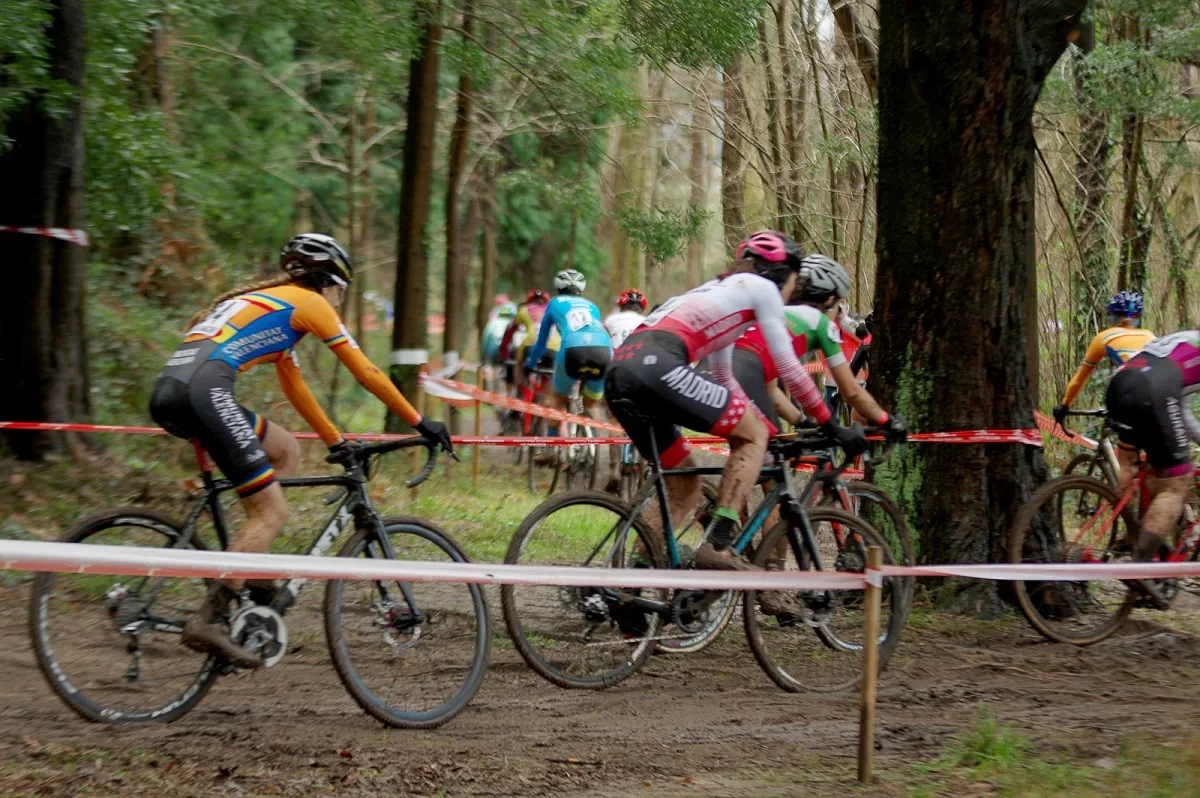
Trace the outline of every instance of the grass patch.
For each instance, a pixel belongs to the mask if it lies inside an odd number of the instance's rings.
[[[1122,738],[1115,753],[1085,760],[1040,745],[1015,727],[1000,723],[990,711],[982,706],[971,731],[950,744],[942,755],[930,763],[914,765],[905,779],[909,795],[919,798],[978,791],[981,784],[1002,795],[1056,798],[1065,795],[1104,798],[1118,795],[1163,798],[1170,796],[1200,796],[1200,752],[1196,747],[1200,734],[1190,740],[1157,740],[1141,734]]]

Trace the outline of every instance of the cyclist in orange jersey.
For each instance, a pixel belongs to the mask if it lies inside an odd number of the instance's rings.
[[[1143,312],[1144,304],[1142,295],[1136,292],[1122,291],[1111,297],[1107,309],[1110,326],[1096,335],[1089,345],[1082,362],[1068,384],[1061,403],[1053,409],[1053,417],[1061,426],[1075,400],[1099,363],[1107,357],[1114,369],[1118,369],[1156,337],[1152,332],[1138,327]],[[1117,455],[1123,481],[1132,474],[1137,452],[1125,446],[1117,446]]]
[[[353,373],[356,379],[422,435],[452,452],[450,436],[442,423],[422,418],[390,381],[361,351],[336,312],[354,273],[349,253],[335,240],[324,234],[306,233],[294,237],[281,252],[282,275],[220,296],[210,309],[197,315],[181,343],[157,378],[150,401],[150,412],[155,421],[176,437],[198,440],[236,489],[248,517],[230,544],[230,551],[264,552],[284,526],[288,509],[276,476],[292,474],[300,457],[297,441],[289,431],[241,405],[233,394],[235,375],[261,363],[274,363],[284,394],[337,458],[352,447],[325,414],[301,376],[294,345],[309,332],[321,339]],[[231,641],[226,627],[228,606],[246,585],[240,579],[214,583],[201,612],[186,622],[180,641],[191,648],[216,654],[240,667],[259,667],[261,658]],[[270,596],[273,583],[248,585],[252,590]]]

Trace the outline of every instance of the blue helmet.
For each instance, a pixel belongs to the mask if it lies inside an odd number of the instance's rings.
[[[1107,306],[1107,312],[1111,315],[1125,318],[1134,317],[1139,317],[1143,314],[1144,303],[1142,295],[1138,292],[1122,291],[1112,296]]]

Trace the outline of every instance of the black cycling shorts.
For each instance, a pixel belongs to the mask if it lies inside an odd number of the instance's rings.
[[[275,481],[275,474],[261,443],[266,431],[266,420],[238,403],[233,395],[234,371],[228,364],[216,360],[203,362],[198,368],[190,369],[190,380],[182,380],[172,375],[170,367],[160,374],[154,386],[150,402],[150,414],[156,422],[171,434],[187,440],[198,440],[227,478],[234,484],[239,496],[246,497],[264,489]]]
[[[1117,430],[1119,441],[1127,447],[1145,451],[1150,465],[1162,476],[1175,476],[1188,473],[1191,468],[1188,436],[1183,420],[1181,407],[1183,378],[1180,368],[1173,360],[1143,353],[1137,355],[1112,377],[1106,393],[1106,403],[1109,424]]]
[[[779,428],[779,417],[767,389],[763,365],[758,356],[749,350],[735,348],[733,354],[734,377],[763,416],[777,429]]]
[[[649,460],[654,456],[653,442],[663,466],[669,468],[678,465],[690,451],[680,427],[725,436],[738,424],[748,408],[748,402],[689,365],[687,348],[683,341],[668,332],[644,331],[632,334],[613,356],[606,371],[605,394],[611,412],[628,434],[640,453]]]
[[[612,351],[609,346],[573,346],[563,350],[564,369],[569,378],[579,380],[587,380],[599,378],[603,376],[611,359]]]

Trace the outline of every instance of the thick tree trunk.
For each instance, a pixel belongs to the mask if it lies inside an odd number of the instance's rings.
[[[460,193],[468,150],[473,100],[472,76],[469,67],[465,67],[459,77],[455,118],[449,141],[448,168],[445,207],[446,233],[446,272],[444,305],[443,366],[456,367],[462,355],[466,335],[467,281],[471,246],[464,238],[460,220]],[[466,0],[463,9],[463,41],[465,46],[473,38],[474,20],[474,5],[472,0]],[[452,433],[458,434],[459,413],[450,405],[447,417]]]
[[[660,202],[660,195],[661,128],[665,105],[664,100],[668,76],[665,72],[658,77],[651,103],[651,113],[647,131],[647,145],[645,153],[645,168],[642,175],[643,183],[641,188],[647,214],[653,216]],[[651,251],[648,247],[643,253],[641,259],[635,263],[630,286],[646,291],[648,287],[648,280],[656,265]]]
[[[1092,67],[1089,57],[1095,46],[1095,30],[1094,21],[1080,25],[1080,36],[1076,43],[1081,51],[1074,63],[1076,94],[1080,107],[1078,152],[1076,160],[1076,196],[1077,214],[1074,223],[1082,257],[1082,269],[1074,281],[1075,328],[1073,332],[1074,361],[1081,360],[1092,337],[1103,326],[1105,301],[1111,282],[1111,267],[1107,231],[1109,224],[1107,201],[1110,174],[1108,161],[1111,144],[1108,134],[1109,114],[1096,106],[1088,82]]]
[[[399,209],[396,278],[394,297],[395,314],[392,335],[391,378],[406,396],[416,397],[421,366],[428,361],[427,340],[427,224],[430,206],[433,162],[433,140],[436,124],[441,1],[417,3],[414,14],[422,30],[422,42],[410,63],[410,77],[406,107],[407,123],[404,147]],[[400,418],[388,413],[386,425],[388,432],[402,431],[408,427]]]
[[[693,88],[692,125],[689,133],[690,155],[689,167],[690,199],[689,204],[693,211],[703,211],[707,205],[708,183],[710,168],[707,155],[707,144],[710,137],[711,110],[708,83],[708,70],[701,70],[695,73]],[[686,281],[689,289],[700,284],[703,265],[705,238],[701,236],[689,242],[686,259]]]
[[[1065,47],[1087,0],[977,0],[956,4],[929,3],[924,0],[882,0],[879,74],[880,140],[878,198],[878,272],[874,305],[878,329],[872,360],[872,392],[921,431],[1032,428],[1033,406],[1027,343],[1033,273],[1033,109],[1043,81]],[[907,446],[877,476],[908,507],[924,561],[983,562],[1001,557],[1012,517],[1046,473],[1040,450],[1029,445]],[[990,613],[1000,608],[996,583],[973,583],[958,595],[957,608]]]
[[[85,250],[74,243],[36,235],[2,233],[0,237],[4,250],[7,291],[14,300],[0,322],[0,364],[7,381],[0,395],[0,419],[63,422],[84,420],[89,412],[87,358],[85,343]],[[50,4],[49,52],[50,76],[70,88],[62,114],[48,114],[43,97],[36,97],[10,114],[4,131],[13,143],[0,154],[0,185],[9,189],[0,193],[0,222],[6,225],[84,229],[83,168],[84,164],[82,95],[85,63],[85,14],[82,0],[60,0]],[[44,433],[13,433],[6,437],[16,456],[36,460],[63,444],[62,437]]]
[[[1150,229],[1139,194],[1140,163],[1145,119],[1139,115],[1125,117],[1122,123],[1122,157],[1124,186],[1125,190],[1120,228],[1121,242],[1119,257],[1118,289],[1143,292],[1145,287],[1150,238]]]
[[[742,56],[737,56],[723,71],[723,108],[722,165],[722,216],[727,254],[732,255],[738,243],[745,235],[744,204],[744,188],[745,150],[748,145],[744,138],[748,123],[745,99],[742,93],[742,79],[743,65]]]

